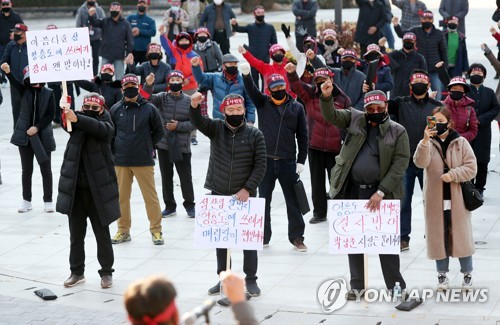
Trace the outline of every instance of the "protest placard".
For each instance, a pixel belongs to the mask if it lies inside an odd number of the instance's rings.
[[[371,212],[364,206],[369,200],[329,200],[328,205],[329,239],[329,253],[334,254],[400,254],[400,200],[382,200],[380,204],[380,210],[375,212]]]
[[[30,71],[30,80],[32,83],[55,82],[77,80],[89,80],[93,78],[92,59],[92,51],[90,45],[88,27],[83,28],[54,29],[48,30],[35,30],[26,32],[28,59]]]
[[[225,248],[249,250],[263,250],[264,223],[265,198],[249,198],[247,202],[240,201],[231,196],[225,196],[205,195],[197,198],[194,236],[195,246],[203,248]]]

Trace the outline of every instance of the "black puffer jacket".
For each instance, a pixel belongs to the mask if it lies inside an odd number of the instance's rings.
[[[412,51],[408,53],[403,50],[396,50],[387,54],[390,60],[390,66],[394,82],[394,87],[391,91],[391,97],[393,98],[401,96],[410,96],[410,90],[409,86],[411,73],[415,69],[421,69],[427,71],[427,65],[424,57],[419,53],[415,51]]]
[[[98,118],[89,117],[77,112],[78,120],[73,126],[73,130],[70,135],[64,155],[59,182],[59,190],[56,207],[56,211],[71,216],[74,202],[78,178],[83,173],[78,169],[84,167],[87,182],[92,194],[97,210],[101,225],[106,226],[117,220],[121,216],[119,204],[119,193],[110,144],[115,132],[115,129],[108,112],[104,111]]]
[[[356,0],[356,3],[359,7],[359,11],[355,36],[355,41],[362,45],[377,44],[382,35],[381,31],[384,25],[388,22],[385,5],[383,1],[375,1],[370,4],[370,1],[366,0]],[[378,29],[376,31],[373,35],[368,34],[369,28],[374,26]]]
[[[243,76],[245,89],[257,109],[258,115],[258,124],[265,137],[267,152],[267,156],[283,159],[295,159],[297,163],[304,164],[307,157],[308,142],[307,123],[303,106],[289,95],[287,95],[287,99],[284,104],[278,107],[272,102],[270,97],[260,92],[255,85],[250,74]]]
[[[167,87],[167,76],[172,70],[170,65],[164,62],[160,61],[157,66],[153,66],[150,61],[148,61],[136,66],[132,65],[128,65],[130,73],[133,73],[137,75],[141,78],[141,83],[145,88],[146,84],[146,78],[149,74],[153,73],[155,78],[153,85],[154,88],[153,93],[158,93],[166,91]]]
[[[26,132],[31,126],[35,126],[39,129],[38,134],[45,150],[49,152],[55,151],[56,147],[51,124],[54,118],[56,106],[53,91],[46,87],[42,87],[39,91],[30,87],[26,89],[10,72],[7,76],[12,87],[16,89],[21,95],[21,105],[19,117],[15,125],[13,134],[11,138],[11,143],[17,146],[27,146],[29,142],[29,137]]]
[[[83,80],[75,81],[76,85],[90,92],[95,92],[101,94],[105,99],[105,105],[108,110],[115,104],[123,98],[121,87],[121,83],[119,80],[111,82],[104,82],[99,76],[94,79],[94,82]]]
[[[234,131],[227,127],[224,120],[212,120],[207,117],[202,117],[200,108],[190,108],[190,117],[192,122],[198,130],[211,139],[209,164],[205,183],[204,187],[220,195],[233,195],[243,188],[247,189],[251,196],[255,196],[257,189],[265,174],[266,170],[266,148],[264,136],[260,130],[245,123]]]
[[[446,67],[448,65],[447,46],[443,32],[437,29],[433,25],[429,34],[427,34],[421,26],[415,26],[404,32],[399,24],[393,28],[401,39],[406,32],[412,32],[417,36],[416,49],[417,51],[424,56],[428,68],[428,72],[431,73],[437,72],[435,66],[438,62],[443,61]]]
[[[154,146],[160,141],[164,134],[164,128],[157,108],[152,104],[139,95],[137,101],[132,103],[122,100],[117,103],[111,108],[110,113],[112,120],[115,125],[114,156],[116,166],[154,166],[153,153]]]

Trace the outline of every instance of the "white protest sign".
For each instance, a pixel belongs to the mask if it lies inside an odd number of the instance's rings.
[[[92,59],[92,51],[90,45],[88,28],[75,28],[26,31],[28,57],[30,73],[30,79],[31,83],[52,82],[79,80],[89,80],[93,78]]]
[[[329,200],[328,205],[329,239],[329,253],[334,254],[400,254],[400,200],[382,200],[380,204],[380,210],[372,213],[364,206],[369,200]]]
[[[264,223],[265,198],[249,198],[247,202],[239,201],[230,196],[205,195],[198,198],[196,204],[196,214],[194,236],[195,246],[203,248],[226,248],[248,250],[263,250]]]

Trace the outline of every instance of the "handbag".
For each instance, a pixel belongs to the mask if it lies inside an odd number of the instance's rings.
[[[295,184],[294,185],[294,189],[297,199],[302,216],[303,215],[307,214],[310,210],[310,208],[306,192],[304,186],[303,182],[299,178]]]
[[[470,180],[465,182],[461,182],[462,196],[463,196],[464,204],[467,210],[473,211],[482,206],[484,202],[484,199],[479,190],[476,189],[474,184]],[[438,149],[438,151],[443,162],[445,167],[450,170],[446,162],[442,153]],[[437,147],[433,142],[433,144],[437,149]]]

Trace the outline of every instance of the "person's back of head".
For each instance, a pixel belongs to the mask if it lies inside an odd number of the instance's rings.
[[[179,315],[175,303],[176,291],[172,283],[162,276],[152,276],[147,278],[136,281],[129,285],[125,293],[125,304],[129,317],[130,322],[134,325],[179,325]]]

